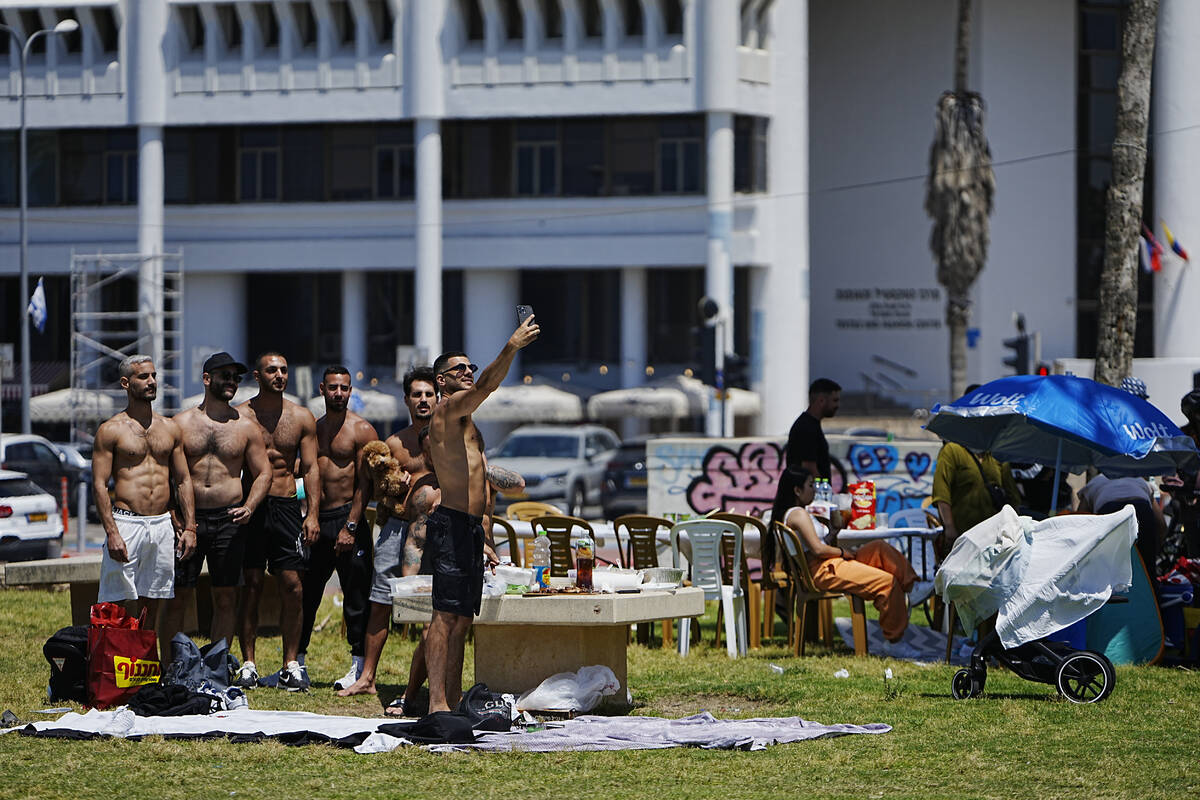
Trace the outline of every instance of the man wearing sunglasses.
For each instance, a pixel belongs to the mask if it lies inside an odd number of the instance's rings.
[[[485,554],[490,565],[499,563],[490,544],[490,531],[485,534],[481,521],[487,505],[486,469],[481,438],[470,415],[500,386],[519,350],[535,341],[540,331],[532,315],[519,325],[495,360],[482,372],[461,352],[444,353],[433,363],[440,399],[430,423],[430,456],[441,490],[441,505],[427,518],[425,556],[433,572],[432,619],[425,642],[430,694],[429,712],[446,711],[458,704],[462,693],[462,673],[466,635],[480,607]]]
[[[219,352],[208,358],[203,367],[204,396],[200,406],[182,411],[173,418],[182,431],[183,447],[194,491],[197,537],[195,552],[185,559],[175,560],[176,592],[167,605],[163,634],[167,641],[182,628],[184,613],[194,594],[201,568],[207,558],[212,588],[212,616],[210,634],[212,642],[224,638],[231,646],[235,625],[237,589],[242,582],[242,567],[246,538],[245,525],[267,495],[272,477],[263,439],[257,425],[247,415],[229,405],[247,368],[226,352]],[[247,494],[243,498],[242,472],[255,476]]]

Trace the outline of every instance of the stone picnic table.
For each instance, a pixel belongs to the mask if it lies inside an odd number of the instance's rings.
[[[627,678],[628,629],[631,624],[673,618],[701,616],[705,609],[703,589],[687,588],[646,590],[635,593],[566,594],[532,597],[512,595],[483,599],[479,615],[475,619],[475,682],[484,682],[491,691],[519,694],[533,688],[552,675],[563,672],[574,672],[585,666],[604,665],[612,669],[621,686],[617,693],[602,700],[602,707],[626,711],[631,703]],[[400,624],[429,623],[433,611],[429,595],[393,596],[393,621]]]

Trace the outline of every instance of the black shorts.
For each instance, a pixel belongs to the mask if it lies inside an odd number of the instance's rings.
[[[241,585],[246,538],[243,527],[236,524],[230,514],[230,507],[207,509],[196,509],[195,516],[197,525],[195,553],[186,560],[175,559],[175,586],[181,588],[196,587],[206,557],[212,587],[235,587]]]
[[[433,577],[432,604],[434,610],[469,617],[479,613],[482,594],[484,557],[484,535],[481,517],[441,506],[428,517],[423,565],[430,564]]]
[[[268,496],[247,525],[246,545],[243,565],[245,569],[264,569],[269,566],[273,575],[285,570],[303,571],[307,566],[308,548],[303,541],[303,522],[299,498]]]

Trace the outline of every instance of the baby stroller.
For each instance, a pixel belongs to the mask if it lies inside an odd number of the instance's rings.
[[[1031,641],[1013,648],[1004,648],[996,631],[992,630],[983,637],[971,653],[969,667],[956,671],[951,684],[951,694],[956,700],[981,696],[985,686],[989,658],[994,658],[1023,679],[1055,686],[1061,696],[1074,703],[1094,703],[1105,699],[1115,687],[1116,678],[1113,665],[1105,655],[1097,652],[1077,649],[1064,642],[1039,640]]]
[[[954,675],[950,689],[955,699],[978,697],[984,691],[989,660],[993,658],[1023,679],[1053,685],[1064,698],[1075,703],[1099,702],[1110,695],[1116,683],[1114,667],[1104,654],[1075,648],[1069,644],[1045,639],[1088,616],[1132,582],[1130,550],[1138,532],[1135,513],[1131,505],[1109,515],[1074,515],[1039,521],[1019,516],[1007,505],[1002,511],[959,537],[935,577],[935,590],[954,606],[967,631],[978,630],[981,638],[971,653],[969,665]]]

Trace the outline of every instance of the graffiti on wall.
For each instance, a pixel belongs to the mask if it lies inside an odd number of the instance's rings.
[[[648,442],[648,509],[651,514],[702,514],[717,509],[759,515],[771,508],[778,479],[785,462],[783,441],[752,439],[723,440],[717,444],[710,439],[670,439]],[[879,511],[889,513],[917,506],[930,494],[939,442],[867,442],[832,434],[829,438],[832,459],[836,462],[832,482],[835,493],[843,491],[845,484],[869,479],[875,482]]]

